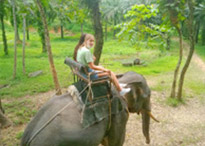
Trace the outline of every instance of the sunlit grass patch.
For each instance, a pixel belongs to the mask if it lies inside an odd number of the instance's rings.
[[[7,103],[4,103],[4,107],[6,111],[9,116],[9,117],[14,123],[16,125],[22,124],[29,121],[32,116],[33,118],[33,116],[37,111],[33,109],[35,105],[30,99],[24,99],[22,100],[18,100]],[[31,110],[32,109],[34,110]]]
[[[166,101],[165,101],[167,105],[174,107],[176,107],[182,104],[185,104],[185,102],[182,98],[182,101],[180,101],[176,98],[166,98]]]
[[[199,44],[198,43],[195,47],[196,52],[203,60],[205,63],[205,45],[203,46]]]

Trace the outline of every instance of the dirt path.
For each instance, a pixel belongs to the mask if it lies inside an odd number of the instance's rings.
[[[168,106],[163,102],[166,99],[165,94],[159,92],[153,91],[152,94],[152,111],[155,116],[160,120],[160,123],[157,123],[151,120],[150,131],[151,142],[150,146],[179,146],[177,145],[186,146],[197,146],[195,145],[201,146],[205,146],[205,108],[204,103],[197,99],[193,98],[189,100],[186,104],[175,108]],[[146,146],[144,137],[142,133],[141,116],[136,114],[130,114],[130,116],[127,124],[126,133],[126,137],[124,146]],[[2,130],[1,135],[1,141],[0,146],[10,146],[19,145],[19,139],[16,138],[19,132],[23,131],[26,125],[19,125],[21,126],[16,126],[6,129]],[[53,95],[54,91],[50,91],[50,92],[37,95],[32,100],[36,103],[38,108],[50,97]]]
[[[160,120],[160,123],[157,123],[152,120],[151,121],[150,133],[151,141],[150,146],[180,146],[178,145],[185,146],[205,146],[205,106],[198,100],[194,98],[189,101],[184,105],[182,105],[176,108],[170,107],[158,101],[166,100],[163,94],[156,92],[152,92],[152,111],[155,116]],[[125,146],[146,146],[145,142],[145,138],[143,136],[140,116],[132,114],[129,119],[127,126]]]
[[[194,52],[192,59],[193,62],[200,68],[201,68],[201,70],[205,72],[205,62],[195,53]],[[188,53],[189,45],[187,42],[183,41],[183,48],[184,46],[185,55],[189,54]]]
[[[158,123],[151,121],[150,133],[151,141],[150,146],[205,146],[205,106],[204,99],[200,100],[199,98],[190,98],[185,104],[175,108],[166,105],[165,102],[166,98],[164,92],[158,92],[154,91],[152,94],[152,113],[162,122]],[[127,126],[127,130],[126,135],[125,146],[146,146],[145,142],[145,138],[143,136],[142,132],[141,117],[135,114],[131,114]],[[195,65],[203,72],[205,72],[205,64],[202,59],[198,57],[198,55],[194,53],[191,64]],[[188,48],[189,46],[187,42],[183,42],[184,50],[186,56],[188,53]],[[148,80],[149,86],[155,86],[156,82],[153,80]],[[202,78],[202,81],[205,81],[205,76],[205,74]]]
[[[192,60],[193,58],[193,60],[198,67],[201,68],[202,71],[205,72],[205,62],[202,62],[204,61],[200,58],[199,58],[197,54],[194,54]]]

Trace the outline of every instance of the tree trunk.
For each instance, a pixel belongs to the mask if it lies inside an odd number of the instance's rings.
[[[13,0],[12,2],[13,4],[13,8],[12,6],[13,12],[13,20],[15,32],[14,48],[14,61],[13,74],[13,78],[14,80],[16,76],[16,72],[17,60],[17,24],[16,19],[15,4],[15,0]]]
[[[44,33],[43,24],[40,17],[40,13],[38,11],[37,13],[37,18],[38,16],[37,21],[38,29],[38,33],[40,37],[42,46],[42,53],[46,53],[47,51],[46,47],[46,43]]]
[[[26,26],[26,32],[27,40],[31,39],[30,38],[29,35],[29,22],[27,18],[26,21],[27,19],[26,24],[27,28]]]
[[[83,33],[83,23],[81,23],[81,36]]]
[[[115,16],[114,15],[114,20],[113,33],[113,39],[116,39],[116,31],[115,27],[117,23],[116,20]]]
[[[167,34],[166,44],[167,42],[166,50],[170,50],[171,35],[169,34]]]
[[[4,51],[5,55],[8,55],[8,50],[7,41],[5,29],[4,24],[4,7],[3,2],[5,1],[1,1],[2,5],[1,3],[0,9],[1,13],[0,14],[0,18],[2,29],[2,35],[4,47]]]
[[[105,20],[105,41],[107,41],[107,20]]]
[[[22,46],[23,46],[22,50],[23,48],[22,53],[23,51],[22,58],[23,72],[24,76],[25,74],[25,45],[26,31],[26,17],[24,14],[23,19],[23,43]]]
[[[93,1],[92,7],[93,21],[94,23],[93,24],[95,33],[96,45],[95,43],[94,53],[95,58],[96,56],[95,64],[98,65],[100,60],[101,55],[103,47],[103,31],[102,27],[101,20],[99,5],[99,1]]]
[[[200,27],[200,21],[197,21],[196,23],[196,27],[195,31],[196,33],[195,38],[195,42],[198,43],[198,39]]]
[[[182,60],[183,52],[182,37],[182,32],[180,28],[178,27],[175,28],[177,29],[179,36],[179,40],[180,46],[179,55],[179,59],[177,65],[175,69],[173,83],[172,82],[172,87],[170,96],[171,98],[175,98],[176,94],[176,86],[177,78],[179,70]]]
[[[64,36],[63,23],[61,19],[61,37],[63,40]]]
[[[205,45],[205,22],[203,22],[202,31],[201,37],[202,39],[202,45]]]
[[[17,43],[20,43],[21,42],[19,33],[18,26],[17,27]]]
[[[195,41],[194,26],[194,4],[192,0],[188,0],[188,6],[190,11],[189,16],[189,18],[187,19],[189,34],[190,48],[189,52],[188,57],[184,66],[180,75],[179,84],[177,97],[181,102],[182,98],[182,92],[183,86],[185,75],[191,61],[194,51],[195,45]]]
[[[44,10],[43,8],[40,0],[35,0],[37,5],[40,12],[41,18],[43,23],[45,35],[46,40],[46,44],[48,55],[50,66],[52,72],[54,84],[55,84],[56,93],[57,95],[62,94],[61,92],[60,85],[58,81],[57,74],[54,64],[52,53],[50,42],[49,33],[46,19]]]
[[[42,52],[44,53],[48,52],[47,51],[46,47],[47,49],[46,45],[46,41],[44,33],[41,33],[40,38],[41,36],[42,48]]]

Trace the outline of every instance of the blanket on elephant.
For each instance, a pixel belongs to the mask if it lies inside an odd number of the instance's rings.
[[[95,102],[96,100],[98,101],[100,97],[107,97],[108,93],[109,95],[108,88],[109,88],[107,83],[99,83],[101,84],[96,84],[92,85],[92,86],[93,100],[92,102]],[[79,81],[74,83],[73,84],[81,94],[81,98],[83,103],[85,104],[89,104],[89,100],[86,100],[86,99],[88,92],[88,87],[85,91],[84,89],[88,86],[86,85],[88,84],[83,81]]]
[[[99,85],[95,87],[94,88],[93,92],[95,93],[93,94],[98,96],[94,96],[94,100],[91,102],[89,102],[85,103],[85,99],[86,95],[82,96],[82,93],[80,97],[79,93],[83,90],[83,88],[79,89],[76,88],[76,86],[72,85],[70,87],[69,85],[68,91],[71,95],[73,98],[73,99],[80,109],[81,113],[81,122],[83,127],[86,128],[104,119],[105,118],[109,117],[109,115],[117,114],[123,110],[124,108],[123,106],[120,98],[116,97],[111,98],[109,102],[109,99],[105,97],[103,98],[95,98],[103,95],[107,95],[107,89],[105,89],[104,85]]]

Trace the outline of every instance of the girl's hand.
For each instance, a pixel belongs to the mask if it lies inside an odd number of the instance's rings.
[[[105,72],[110,73],[110,70],[106,69],[105,68]]]

